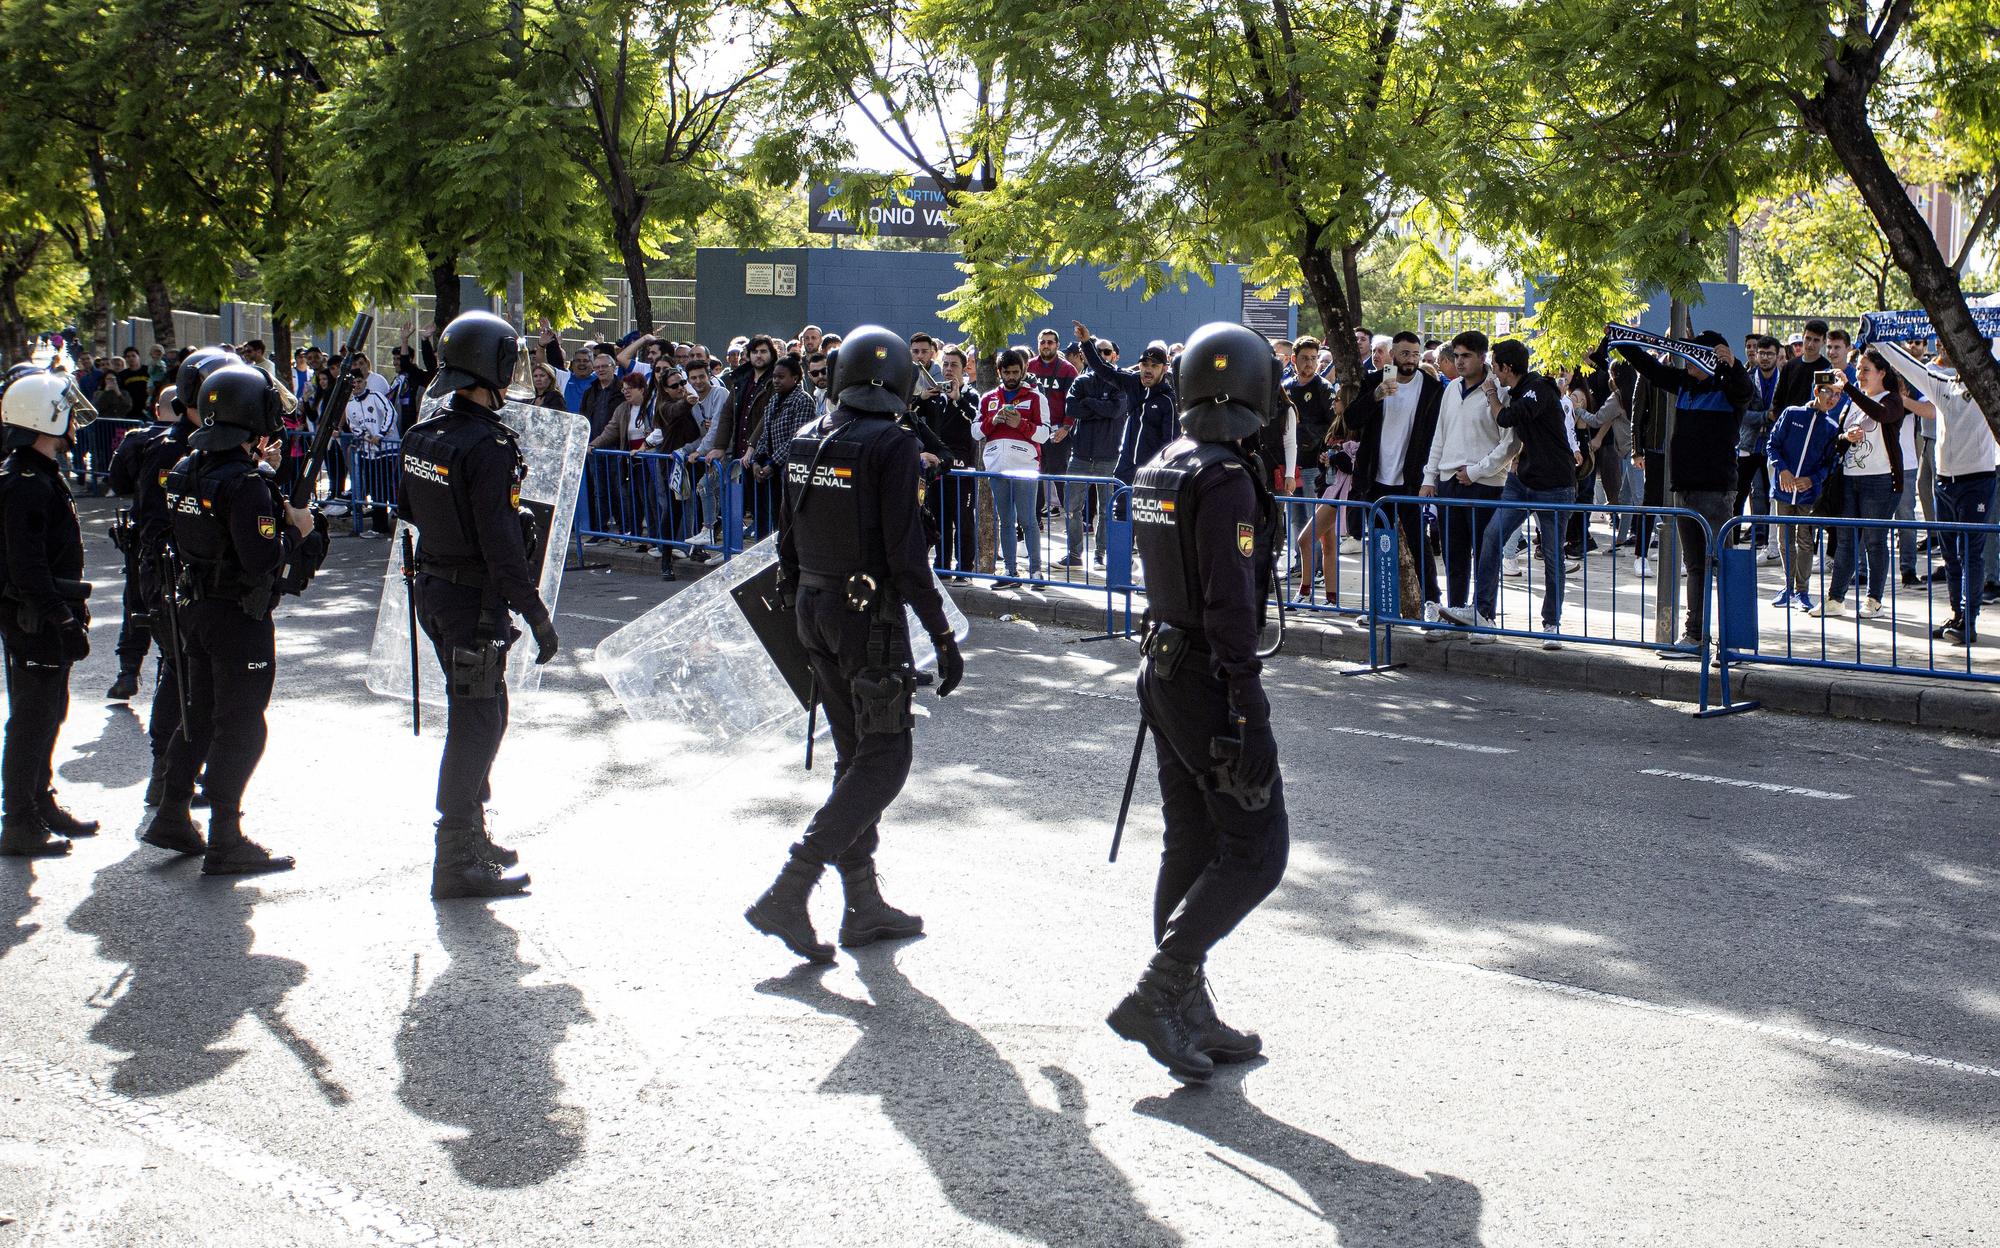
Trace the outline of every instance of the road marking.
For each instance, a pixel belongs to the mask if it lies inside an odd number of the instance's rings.
[[[1131,696],[1102,693],[1077,689],[1071,689],[1068,691],[1077,696],[1096,699],[1130,703],[1137,703],[1137,699]]]
[[[1463,751],[1476,753],[1505,755],[1518,752],[1510,748],[1471,744],[1377,730],[1335,726],[1328,730],[1334,732]]]
[[[64,1067],[19,1054],[0,1056],[0,1069],[19,1075],[44,1090],[76,1099],[117,1126],[217,1171],[231,1179],[285,1199],[302,1210],[321,1217],[372,1243],[387,1245],[420,1245],[424,1248],[468,1248],[468,1241],[415,1219],[386,1200],[327,1177],[177,1111],[108,1089],[89,1077]]]
[[[1650,1013],[1660,1014],[1796,1042],[1822,1046],[1993,1079],[2000,1079],[2000,1068],[1977,1064],[1778,1024],[1767,1023],[1713,1011],[1676,1006],[1475,965],[1407,955],[1416,960],[1472,976],[1490,978],[1562,996],[1595,1001]]]
[[[630,621],[577,612],[562,611],[558,613],[562,618],[581,620],[617,626],[622,626]]]
[[[1716,784],[1823,800],[1852,800],[1854,795],[1779,784],[1660,769],[1641,769],[1640,774],[1650,776]]]

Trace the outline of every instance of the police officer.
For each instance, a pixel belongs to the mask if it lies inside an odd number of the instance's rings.
[[[175,418],[172,422],[128,433],[114,452],[107,479],[115,493],[132,499],[122,549],[125,559],[125,624],[119,642],[120,673],[107,695],[112,701],[130,698],[137,690],[137,676],[158,619],[166,540],[171,526],[164,498],[167,473],[188,453],[187,439],[196,427],[194,404],[201,380],[221,366],[240,360],[234,352],[218,347],[205,347],[189,353],[177,367],[174,385],[163,388],[162,401]],[[149,806],[159,802],[166,742],[181,724],[180,702],[169,643],[162,637],[149,731],[154,765],[145,798]]]
[[[57,457],[73,444],[77,429],[95,419],[95,412],[67,376],[40,372],[11,377],[0,402],[7,458],[0,468],[0,544],[4,544],[4,565],[0,567],[0,638],[4,638],[9,709],[0,764],[0,856],[55,857],[70,852],[69,837],[94,836],[99,824],[77,819],[56,804],[52,783],[52,752],[69,706],[69,667],[87,656],[89,615],[84,601],[91,587],[82,581],[83,553],[80,529],[70,489],[57,466]]]
[[[490,773],[507,724],[506,655],[519,632],[511,626],[510,611],[526,619],[537,646],[536,663],[545,664],[557,654],[559,640],[528,559],[533,540],[520,505],[520,488],[528,468],[514,432],[500,421],[498,412],[511,394],[528,394],[526,343],[510,324],[489,312],[465,312],[445,327],[438,344],[439,370],[432,389],[453,394],[437,415],[410,428],[402,443],[402,515],[418,530],[416,612],[447,676],[447,733],[440,766],[432,898],[487,897],[518,893],[530,884],[528,874],[506,874],[519,855],[490,841],[484,820]]]
[[[263,453],[283,435],[284,394],[266,374],[240,361],[220,366],[201,381],[194,401],[200,424],[188,437],[190,452],[169,471],[165,489],[172,548],[182,570],[173,612],[183,654],[187,722],[167,745],[161,802],[140,840],[181,854],[202,854],[205,875],[244,875],[292,869],[294,858],[272,853],[243,834],[241,800],[267,741],[266,713],[275,681],[274,607],[281,594],[302,592],[326,553],[326,538],[311,512],[288,504]],[[201,767],[211,811],[206,842],[192,820],[190,809],[196,769]]]
[[[846,894],[838,942],[848,948],[921,934],[922,919],[890,906],[881,895],[874,865],[880,815],[901,790],[911,766],[915,676],[903,607],[912,607],[938,650],[940,696],[949,695],[963,676],[963,663],[930,570],[919,490],[919,441],[897,421],[908,406],[915,371],[907,342],[884,328],[863,325],[842,341],[831,371],[832,411],[802,428],[790,446],[779,544],[780,584],[796,596],[797,626],[836,748],[833,788],[773,884],[746,912],[748,922],[812,963],[831,962],[835,951],[818,940],[808,912],[808,897],[828,863],[838,866]]]
[[[1259,1037],[1229,1028],[1216,1017],[1202,969],[1208,953],[1277,886],[1286,865],[1289,839],[1276,744],[1259,673],[1258,642],[1283,524],[1255,450],[1257,433],[1280,403],[1278,367],[1267,340],[1241,325],[1213,322],[1192,334],[1176,371],[1182,433],[1138,473],[1133,492],[1134,538],[1146,568],[1150,609],[1138,687],[1145,722],[1155,738],[1165,823],[1164,846],[1154,900],[1155,954],[1139,982],[1107,1018],[1116,1034],[1139,1043],[1182,1082],[1205,1082],[1218,1062],[1247,1060],[1262,1051]]]

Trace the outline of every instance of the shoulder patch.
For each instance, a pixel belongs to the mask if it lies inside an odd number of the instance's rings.
[[[257,522],[257,529],[260,539],[271,540],[277,536],[277,519],[272,516],[259,516]]]
[[[1250,558],[1254,555],[1255,543],[1254,525],[1244,522],[1239,522],[1236,527],[1236,544],[1240,554],[1246,558]]]

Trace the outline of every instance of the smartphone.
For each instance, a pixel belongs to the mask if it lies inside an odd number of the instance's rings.
[[[1832,386],[1840,374],[1835,370],[1819,370],[1814,375],[1814,384],[1816,388]]]

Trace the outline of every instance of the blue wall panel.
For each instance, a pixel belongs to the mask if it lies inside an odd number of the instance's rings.
[[[790,337],[807,322],[842,333],[861,323],[876,322],[905,335],[923,330],[943,339],[957,338],[956,330],[942,319],[940,296],[962,282],[954,254],[828,249],[741,252],[730,249],[701,249],[697,256],[696,330],[700,340],[718,352],[736,335],[763,332]],[[1077,265],[1062,269],[1044,292],[1054,306],[1048,314],[1019,328],[1015,341],[1028,342],[1043,325],[1055,328],[1067,341],[1071,318],[1083,320],[1095,333],[1115,339],[1130,359],[1149,339],[1182,340],[1198,325],[1213,320],[1237,320],[1241,317],[1242,281],[1235,266],[1218,267],[1213,285],[1191,279],[1187,292],[1171,290],[1145,301],[1137,288],[1109,291],[1094,267]],[[793,298],[744,296],[742,267],[747,263],[798,263],[799,295]]]

